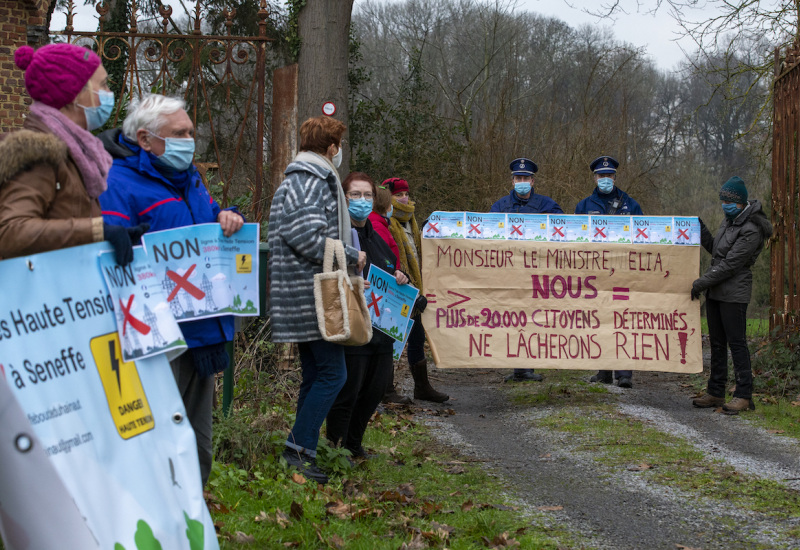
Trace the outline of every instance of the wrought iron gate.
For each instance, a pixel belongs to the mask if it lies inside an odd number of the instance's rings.
[[[120,125],[128,98],[152,91],[160,93],[183,96],[196,129],[198,158],[196,163],[206,183],[221,184],[221,203],[227,207],[233,189],[242,193],[251,190],[251,220],[260,222],[264,211],[264,183],[266,63],[266,46],[275,39],[266,36],[268,12],[266,0],[261,0],[258,15],[259,36],[246,37],[230,35],[235,10],[225,10],[227,35],[203,34],[204,1],[196,1],[192,33],[181,34],[169,31],[173,9],[168,6],[160,6],[160,28],[139,30],[140,13],[136,0],[132,0],[129,32],[104,31],[104,15],[109,11],[104,2],[95,8],[101,16],[99,32],[76,32],[73,27],[74,1],[68,1],[67,26],[61,34],[67,42],[90,46],[102,57],[104,65],[126,59],[123,82],[113,83],[124,94],[111,121]]]
[[[780,49],[775,50],[775,78],[773,86],[774,115],[773,128],[772,195],[772,220],[774,231],[771,241],[770,308],[770,328],[786,325],[797,325],[800,300],[797,280],[800,275],[800,236],[798,232],[798,210],[800,202],[800,48],[796,42],[782,57]]]

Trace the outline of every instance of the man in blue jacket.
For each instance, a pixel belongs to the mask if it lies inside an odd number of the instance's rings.
[[[578,203],[574,214],[605,215],[643,215],[640,205],[632,198],[616,186],[616,172],[620,162],[609,156],[601,156],[590,163],[590,168],[593,172],[595,187],[592,194]],[[622,388],[632,388],[632,371],[614,371],[612,379],[612,370],[601,370],[590,378],[590,382],[600,382],[606,384],[612,384],[615,377],[618,382],[618,386]]]
[[[114,160],[108,176],[108,189],[99,197],[105,223],[130,227],[149,222],[151,232],[198,224],[218,222],[226,236],[232,235],[242,227],[244,220],[235,207],[223,210],[209,194],[193,164],[195,145],[193,124],[185,110],[185,102],[180,99],[153,94],[131,103],[121,129],[110,130],[101,134],[101,139]],[[225,350],[225,344],[234,338],[234,322],[231,315],[181,323],[180,328],[190,349],[170,363],[186,409],[188,419],[195,432],[203,485],[208,481],[212,463],[212,419],[214,375],[228,367],[230,359]]]
[[[528,158],[517,158],[510,163],[512,178],[512,189],[508,195],[501,198],[492,205],[489,212],[531,214],[536,213],[549,213],[560,214],[564,211],[554,200],[547,196],[536,194],[533,189],[535,182],[534,174],[538,171],[538,166]],[[543,381],[542,375],[535,373],[533,369],[514,369],[514,373],[506,377],[505,381]]]

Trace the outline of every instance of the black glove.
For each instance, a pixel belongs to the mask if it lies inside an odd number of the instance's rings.
[[[104,240],[110,243],[114,249],[115,253],[115,257],[118,264],[123,267],[130,263],[133,259],[133,254],[131,236],[128,229],[122,226],[103,224],[103,228]]]
[[[699,222],[701,230],[701,232],[706,229],[707,229],[705,224],[702,219],[698,217]]]
[[[427,306],[427,300],[425,296],[419,295],[415,301],[414,306],[412,312],[412,318],[423,313]]]
[[[691,300],[700,299],[702,292],[702,288],[701,290],[699,283],[698,285],[698,281],[695,281],[692,286],[691,293]]]
[[[137,246],[141,244],[141,238],[143,234],[150,230],[150,223],[142,223],[133,227],[127,228],[128,233],[130,237],[132,245]]]

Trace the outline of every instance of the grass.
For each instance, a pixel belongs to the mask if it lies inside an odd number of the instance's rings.
[[[236,399],[240,406],[230,417],[215,419],[215,446],[217,458],[208,487],[207,499],[222,549],[259,548],[313,548],[386,549],[436,547],[472,549],[519,544],[523,548],[581,547],[565,529],[539,526],[536,517],[515,508],[503,496],[511,491],[479,464],[462,458],[455,451],[434,442],[425,426],[417,424],[409,414],[401,412],[375,415],[367,432],[365,446],[381,454],[350,469],[342,459],[343,451],[321,447],[317,462],[337,471],[326,488],[309,482],[282,463],[279,457],[292,416],[293,398],[284,382],[265,379],[263,383],[278,389],[259,406],[249,400]],[[243,380],[240,387],[255,389],[255,380]]]

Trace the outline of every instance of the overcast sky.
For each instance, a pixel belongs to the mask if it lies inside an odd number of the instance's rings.
[[[681,47],[690,52],[695,48],[689,39],[676,40],[681,29],[675,20],[664,7],[656,14],[647,13],[648,8],[656,4],[656,0],[641,0],[642,7],[637,11],[636,0],[621,0],[620,5],[629,13],[619,12],[611,19],[600,19],[587,13],[586,10],[595,10],[608,0],[516,0],[517,5],[516,10],[534,12],[558,18],[577,28],[585,24],[613,27],[614,33],[619,40],[644,48],[661,69],[667,70],[675,68],[684,57]],[[74,22],[75,30],[95,30],[97,25],[95,10],[90,6],[85,6],[80,2],[76,2],[78,13]],[[63,13],[54,13],[50,30],[62,30],[65,25],[65,17]],[[703,20],[713,9],[705,7],[687,15]],[[181,9],[178,1],[163,0],[165,4],[174,3],[176,12]],[[364,0],[355,0],[356,9]],[[394,0],[383,0],[389,2]]]

